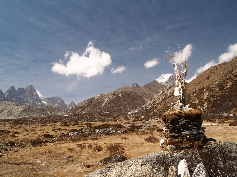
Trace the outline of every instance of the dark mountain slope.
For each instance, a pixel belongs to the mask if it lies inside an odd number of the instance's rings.
[[[141,107],[150,100],[154,98],[154,95],[148,92],[143,91],[139,88],[133,87],[124,87],[111,92],[112,93],[98,95],[78,104],[78,105],[72,108],[72,109],[68,111],[73,114],[85,116],[89,119],[95,119],[105,117],[111,118],[114,117],[126,116],[130,111],[133,111],[140,108]]]

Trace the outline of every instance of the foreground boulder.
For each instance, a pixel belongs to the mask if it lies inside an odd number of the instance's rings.
[[[148,176],[153,177],[159,177],[178,176],[178,166],[181,160],[185,159],[190,176],[196,176],[200,175],[209,176],[237,176],[237,144],[233,142],[221,142],[219,143],[209,144],[205,145],[202,149],[188,149],[175,153],[171,153],[167,151],[156,152],[136,158],[127,160],[96,171],[85,176],[88,177],[109,177],[113,176],[134,177]]]

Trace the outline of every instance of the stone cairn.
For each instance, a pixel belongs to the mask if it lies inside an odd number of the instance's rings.
[[[185,87],[186,81],[185,83],[185,78],[187,74],[188,67],[187,63],[187,59],[182,58],[182,52],[180,51],[178,55],[172,54],[166,57],[173,62],[175,76],[176,76],[174,95],[178,97],[178,101],[166,112],[165,112],[161,118],[163,122],[164,126],[163,131],[164,139],[161,139],[160,144],[161,148],[167,148],[171,151],[181,149],[190,148],[203,146],[207,139],[202,128],[202,119],[201,115],[202,115],[200,111],[189,108],[187,104],[186,105],[185,94],[186,89]],[[181,74],[178,69],[178,64],[182,65],[182,69]],[[176,56],[181,56],[181,58],[177,58]]]
[[[202,121],[201,112],[194,110],[181,111],[179,110],[170,110],[163,114],[162,119],[164,123],[163,133],[164,137],[163,144],[163,146],[161,142],[161,147],[164,148],[166,147],[171,150],[174,149],[183,149],[188,148],[199,147],[203,146],[206,141],[206,137],[204,133],[204,131],[201,127],[202,125]]]

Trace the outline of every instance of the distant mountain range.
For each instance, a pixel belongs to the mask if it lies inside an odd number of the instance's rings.
[[[43,104],[49,106],[60,108],[64,110],[67,110],[72,107],[76,105],[74,102],[72,102],[68,105],[66,105],[63,99],[57,96],[54,97],[40,98],[35,89],[32,85],[30,85],[25,88],[21,88],[15,89],[14,85],[13,87],[12,85],[4,94],[1,89],[0,92],[0,101],[6,101],[13,102],[21,104],[25,104],[33,106],[37,106]]]
[[[4,104],[0,108],[0,119],[3,111],[5,111],[4,115],[10,115],[11,111],[15,110],[14,106],[8,102],[11,102],[25,104],[33,106],[42,105],[50,107],[51,111],[50,115],[57,115],[57,111],[53,111],[52,107],[59,107],[65,110],[69,109],[66,113],[64,112],[59,114],[67,114],[67,116],[71,116],[76,117],[82,120],[93,121],[109,118],[127,118],[136,117],[140,118],[159,117],[172,106],[171,103],[175,103],[178,99],[174,95],[174,74],[163,74],[157,79],[141,87],[136,82],[130,86],[120,88],[107,94],[101,94],[88,99],[75,105],[72,101],[68,106],[64,102],[60,97],[52,97],[41,99],[32,85],[28,86],[25,89],[21,88],[15,89],[12,85],[4,94],[0,89],[0,103]],[[202,111],[204,115],[237,116],[237,57],[228,62],[211,67],[201,74],[191,82],[187,84],[186,98],[189,105],[189,107]],[[46,115],[47,109],[35,108],[24,108],[24,115],[33,111],[43,110],[40,116]],[[6,108],[10,108],[8,112],[6,112]],[[17,117],[17,111],[13,114]]]

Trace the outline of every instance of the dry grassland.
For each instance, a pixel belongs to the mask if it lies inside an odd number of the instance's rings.
[[[162,136],[162,124],[157,120],[120,120],[122,121],[98,122],[69,122],[65,123],[57,122],[47,124],[43,123],[15,123],[11,121],[0,122],[1,152],[0,163],[0,176],[29,176],[57,176],[61,177],[70,176],[83,176],[88,173],[111,164],[112,163],[101,163],[103,159],[118,154],[128,159],[136,157],[160,150],[159,141]],[[218,123],[204,121],[204,125],[207,137],[211,137],[219,141],[228,140],[237,142],[237,126],[229,126],[229,122]]]

